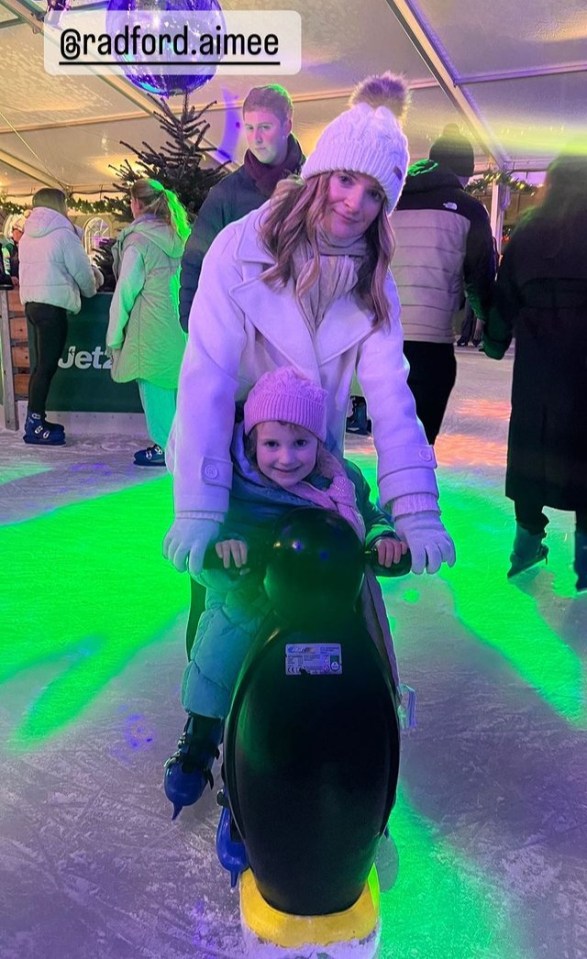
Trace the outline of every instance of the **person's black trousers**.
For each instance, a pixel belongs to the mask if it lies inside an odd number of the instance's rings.
[[[537,502],[533,496],[518,498],[514,501],[515,514],[516,522],[525,529],[532,534],[543,534],[549,521],[547,516],[543,512],[543,504]],[[579,509],[576,513],[576,529],[582,533],[587,534],[587,511]]]
[[[67,334],[67,314],[65,309],[47,304],[30,302],[25,305],[25,313],[32,331],[35,350],[35,365],[31,372],[29,383],[28,402],[28,411],[44,416],[46,411],[46,403],[52,379],[55,373],[65,345]]]
[[[415,398],[417,414],[424,426],[428,442],[433,445],[440,430],[449,398],[456,380],[456,362],[453,343],[436,343],[413,341],[405,341],[404,346],[404,353],[410,365],[408,384]]]

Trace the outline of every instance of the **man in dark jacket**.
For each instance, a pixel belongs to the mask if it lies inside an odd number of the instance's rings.
[[[487,319],[496,269],[492,234],[488,215],[482,203],[465,192],[464,188],[474,171],[474,153],[470,143],[452,123],[432,145],[428,160],[421,160],[410,167],[402,195],[391,220],[397,243],[392,265],[402,307],[401,319],[404,331],[404,351],[410,365],[409,384],[415,397],[418,415],[424,426],[429,441],[432,445],[437,437],[456,376],[456,366],[452,321],[454,313],[462,306],[465,292],[477,317],[483,321]]]
[[[182,259],[180,298],[180,322],[186,333],[192,303],[198,284],[203,259],[213,240],[224,227],[262,205],[272,194],[277,182],[293,173],[298,173],[304,160],[300,145],[292,133],[293,104],[287,91],[277,83],[251,89],[243,103],[244,130],[248,146],[242,166],[219,182],[209,193],[199,212]]]
[[[287,91],[277,83],[251,89],[243,103],[244,130],[248,146],[242,166],[219,182],[210,192],[200,209],[182,258],[180,296],[180,323],[187,333],[191,307],[198,285],[203,259],[214,239],[224,227],[262,205],[272,194],[279,180],[299,171],[305,159],[298,142],[292,133],[293,104]],[[186,647],[189,655],[205,600],[205,589],[191,578],[191,603],[186,635]]]

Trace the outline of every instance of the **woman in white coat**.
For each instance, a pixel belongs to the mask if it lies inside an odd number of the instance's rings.
[[[356,374],[368,404],[377,456],[380,500],[392,514],[397,532],[412,552],[413,572],[436,572],[443,561],[454,563],[454,546],[440,520],[434,453],[426,441],[407,382],[408,367],[404,358],[397,292],[389,268],[394,242],[388,219],[402,189],[409,160],[406,140],[398,120],[405,108],[407,95],[404,80],[388,74],[363,81],[351,96],[350,108],[325,128],[299,179],[285,180],[267,204],[222,230],[207,253],[190,316],[189,338],[179,383],[177,415],[167,457],[174,476],[176,518],[163,543],[165,555],[181,572],[187,568],[193,577],[200,571],[206,547],[214,541],[227,508],[231,484],[230,446],[237,400],[242,400],[262,373],[289,364],[328,391],[329,448],[341,453],[352,375]]]
[[[164,452],[175,411],[178,377],[185,346],[185,336],[179,323],[179,275],[184,246],[190,231],[186,211],[174,193],[154,179],[140,178],[130,186],[130,201],[134,221],[122,231],[113,250],[114,272],[118,279],[112,300],[106,344],[113,357],[112,377],[117,382],[137,381],[148,429],[153,445],[135,453],[134,463],[141,466],[165,466]]]
[[[164,541],[164,553],[177,569],[198,576],[206,548],[217,539],[228,507],[232,481],[230,450],[237,401],[243,400],[262,374],[288,365],[323,387],[327,394],[327,445],[335,454],[342,455],[348,401],[354,374],[367,401],[377,455],[380,501],[392,515],[397,533],[411,551],[413,572],[437,572],[442,562],[454,563],[454,546],[440,519],[434,455],[416,414],[414,398],[407,385],[408,365],[404,358],[397,291],[389,270],[394,242],[388,218],[401,192],[408,164],[407,142],[397,119],[405,107],[406,89],[403,81],[389,74],[367,79],[353,94],[349,109],[327,126],[297,179],[283,181],[266,205],[224,228],[208,250],[189,318],[189,337],[179,383],[177,414],[168,449],[168,463],[173,472],[176,518]],[[177,807],[196,802],[208,781],[223,729],[221,720],[191,712],[176,752],[166,766],[166,794]],[[192,634],[197,596],[192,592]],[[173,790],[167,780],[173,772]]]

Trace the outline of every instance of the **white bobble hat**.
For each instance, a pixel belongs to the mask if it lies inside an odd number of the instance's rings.
[[[301,178],[308,179],[324,172],[345,171],[359,173],[373,177],[385,192],[387,212],[393,210],[402,191],[409,163],[408,142],[401,128],[401,120],[407,106],[408,94],[406,81],[402,77],[389,73],[367,78],[355,88],[349,102],[351,107],[333,120],[322,132],[314,150],[301,169]]]

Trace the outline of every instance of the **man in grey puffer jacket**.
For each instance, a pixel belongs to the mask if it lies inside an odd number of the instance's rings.
[[[402,195],[391,219],[397,245],[392,265],[402,307],[401,318],[404,331],[404,351],[410,365],[409,383],[416,401],[417,412],[431,444],[435,443],[456,377],[456,362],[454,352],[453,315],[462,306],[465,293],[477,316],[485,322],[488,316],[496,270],[493,241],[488,214],[481,202],[465,192],[464,188],[474,171],[474,153],[470,143],[452,123],[432,145],[428,160],[421,160],[410,167]]]

